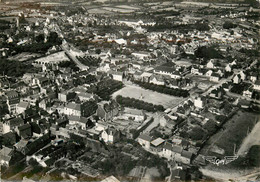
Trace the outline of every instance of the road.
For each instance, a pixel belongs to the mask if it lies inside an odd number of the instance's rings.
[[[250,180],[255,181],[256,177],[260,175],[260,169],[258,168],[259,169],[240,171],[229,170],[221,171],[221,170],[219,171],[202,168],[200,170],[202,173],[204,175],[217,180],[220,181],[231,181],[229,180],[238,181],[245,181]]]
[[[62,44],[61,48],[65,51],[69,58],[78,66],[80,70],[88,70],[89,68],[89,67],[83,64],[78,60],[73,52],[69,47],[70,47],[69,44]]]
[[[80,70],[88,70],[89,68],[89,67],[83,64],[76,58],[75,53],[73,53],[72,49],[75,49],[72,45],[68,44],[66,40],[65,41],[64,36],[61,31],[58,25],[56,23],[54,29],[56,31],[59,36],[63,38],[62,44],[61,47],[66,53],[71,60],[78,66]]]

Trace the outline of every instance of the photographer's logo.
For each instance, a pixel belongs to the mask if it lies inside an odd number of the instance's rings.
[[[221,164],[224,165],[228,164],[233,161],[237,159],[239,157],[237,156],[225,156],[224,159],[220,159],[215,156],[205,156],[204,159],[209,162],[218,166]]]

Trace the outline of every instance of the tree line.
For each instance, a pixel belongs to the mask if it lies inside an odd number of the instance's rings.
[[[170,88],[165,86],[153,84],[154,83],[149,83],[137,81],[134,82],[134,83],[146,89],[152,90],[157,92],[166,94],[174,96],[183,97],[188,97],[189,95],[189,94],[188,90],[185,90],[177,88]]]
[[[161,105],[155,105],[151,103],[145,102],[141,100],[136,99],[127,97],[124,97],[120,95],[119,94],[116,98],[116,101],[121,105],[125,107],[129,107],[139,109],[145,110],[149,112],[165,111],[164,110],[166,109]]]

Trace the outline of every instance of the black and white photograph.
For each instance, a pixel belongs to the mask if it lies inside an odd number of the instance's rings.
[[[0,182],[37,182],[41,181],[62,182],[208,182],[260,182],[260,8],[260,0],[0,0]]]

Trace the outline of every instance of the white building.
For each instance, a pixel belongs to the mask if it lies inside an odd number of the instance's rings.
[[[67,104],[64,108],[64,114],[69,115],[77,116],[81,116],[81,105],[79,104],[73,103],[71,102]]]
[[[142,133],[141,133],[137,139],[138,143],[142,146],[147,149],[150,149],[150,143],[152,140],[152,139],[149,135]]]
[[[205,97],[196,97],[194,100],[194,106],[198,108],[203,109],[205,105],[206,101]]]

